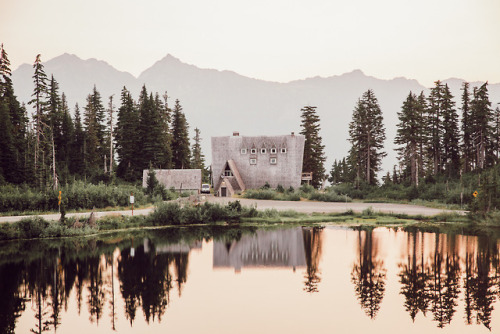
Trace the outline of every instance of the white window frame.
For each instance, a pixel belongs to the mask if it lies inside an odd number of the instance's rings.
[[[251,158],[250,161],[250,165],[256,165],[257,163],[257,159],[255,158]]]
[[[257,154],[257,149],[256,148],[252,148],[251,150],[251,154]]]
[[[229,177],[234,176],[231,170],[225,170],[224,172],[224,176]]]
[[[285,148],[281,148],[281,153],[287,153],[287,149]]]
[[[270,159],[270,164],[272,165],[276,165],[277,163],[277,158],[273,157],[271,158]]]
[[[271,154],[276,154],[277,153],[277,149],[275,148],[271,148],[270,151]]]
[[[247,149],[245,148],[243,148],[240,150],[241,154],[247,154]]]
[[[267,149],[265,148],[261,148],[260,153],[262,154],[266,154],[267,153]]]

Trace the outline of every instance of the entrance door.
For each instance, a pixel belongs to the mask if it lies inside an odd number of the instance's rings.
[[[226,187],[221,187],[221,197],[226,197],[227,195]]]

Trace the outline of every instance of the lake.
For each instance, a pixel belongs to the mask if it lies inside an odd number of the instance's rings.
[[[407,231],[396,228],[355,228],[325,225],[321,227],[212,227],[172,228],[109,234],[93,238],[10,242],[0,243],[0,333],[172,333],[385,333],[392,331],[407,333],[487,333],[500,331],[500,282],[499,241],[497,237],[423,232],[418,230]]]

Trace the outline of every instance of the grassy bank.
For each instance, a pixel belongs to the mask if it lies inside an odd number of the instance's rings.
[[[329,189],[324,191],[320,191],[309,185],[305,184],[297,189],[291,188],[285,189],[279,185],[276,189],[273,189],[268,186],[264,186],[259,189],[247,189],[242,195],[242,197],[250,199],[272,200],[289,201],[300,201],[301,199],[326,202],[352,202],[351,198],[347,196],[338,194],[334,189]]]
[[[139,228],[170,226],[215,225],[219,223],[234,224],[303,224],[330,223],[356,225],[391,226],[395,225],[404,226],[454,226],[458,228],[473,228],[477,229],[496,228],[500,225],[496,219],[475,221],[465,216],[452,213],[445,213],[430,217],[401,214],[388,214],[376,212],[369,208],[357,214],[351,210],[342,213],[320,214],[311,214],[299,213],[291,210],[285,211],[280,211],[273,209],[258,211],[253,207],[242,207],[238,200],[225,205],[207,202],[202,205],[182,204],[175,202],[163,203],[157,206],[153,212],[146,216],[120,216],[114,215],[106,216],[97,220],[92,217],[83,219],[73,218],[63,218],[57,221],[48,221],[38,216],[27,218],[15,223],[5,224],[0,225],[0,240],[44,238],[54,238],[84,236],[110,231]]]

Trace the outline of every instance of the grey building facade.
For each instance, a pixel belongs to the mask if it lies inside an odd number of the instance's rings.
[[[229,196],[247,189],[256,189],[268,183],[274,188],[280,185],[286,188],[291,186],[295,188],[300,187],[305,137],[301,135],[294,134],[278,136],[239,136],[239,133],[233,133],[233,136],[211,137],[212,155],[212,183],[215,192],[222,196]]]

